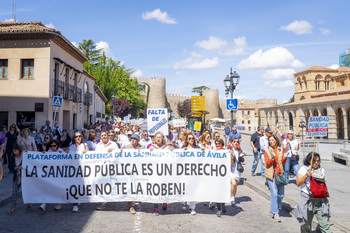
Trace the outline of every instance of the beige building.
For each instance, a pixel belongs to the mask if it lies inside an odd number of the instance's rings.
[[[39,22],[0,22],[0,123],[7,125],[15,123],[21,128],[27,127],[39,129],[47,120],[53,120],[55,109],[53,106],[53,96],[59,96],[63,97],[62,107],[57,109],[56,119],[63,128],[68,130],[81,128],[91,122],[95,122],[97,118],[104,116],[104,104],[106,99],[101,91],[95,85],[95,78],[87,73],[83,71],[83,64],[87,59],[75,46],[58,31],[52,28],[48,28]],[[96,108],[97,104],[100,108]]]
[[[330,116],[328,132],[328,138],[333,139],[349,139],[350,131],[350,67],[341,67],[337,69],[332,69],[318,66],[314,66],[294,74],[295,84],[295,94],[294,96],[295,102],[290,103],[274,107],[264,108],[260,109],[261,121],[263,126],[273,126],[277,125],[283,130],[294,130],[298,135],[305,134],[305,128],[302,132],[299,126],[300,121],[303,120],[307,123],[310,116]]]

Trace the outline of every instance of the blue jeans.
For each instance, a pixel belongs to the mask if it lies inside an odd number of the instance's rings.
[[[267,179],[265,180],[267,180],[271,195],[271,203],[270,212],[274,214],[278,213],[279,211],[282,207],[282,200],[284,196],[284,186],[276,186],[275,183],[275,177],[273,180]]]
[[[253,162],[251,172],[254,173],[255,173],[256,170],[258,165],[261,154],[259,150],[257,153],[256,152],[255,154],[253,150],[254,161]]]
[[[285,162],[284,168],[286,176],[289,182],[290,171],[289,173],[290,167],[291,164],[293,167],[295,176],[297,176],[299,168],[299,162],[297,161],[292,160],[291,157],[287,157],[286,164]]]
[[[261,176],[264,176],[265,168],[262,160],[262,156],[264,156],[264,153],[261,153],[259,150],[257,154],[258,154],[258,160],[256,161],[260,160],[261,166]],[[255,161],[255,152],[254,154],[254,160],[253,165]],[[257,163],[258,165],[258,162]]]

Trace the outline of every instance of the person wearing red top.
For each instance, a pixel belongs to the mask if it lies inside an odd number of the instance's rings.
[[[270,210],[273,215],[273,219],[278,222],[282,222],[279,216],[279,211],[282,207],[282,200],[284,196],[284,186],[276,185],[275,180],[275,172],[279,174],[279,175],[283,175],[284,171],[284,165],[286,161],[287,156],[285,156],[283,150],[280,145],[280,143],[278,139],[275,135],[271,135],[268,139],[269,145],[268,147],[264,149],[264,160],[263,162],[265,166],[265,176],[270,190],[271,196],[271,205]]]

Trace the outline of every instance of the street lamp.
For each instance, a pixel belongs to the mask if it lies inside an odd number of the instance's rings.
[[[237,84],[238,85],[240,78],[240,77],[235,70],[233,74],[232,72],[232,68],[231,67],[230,74],[229,76],[228,74],[224,80],[225,91],[226,97],[230,92],[231,94],[231,100],[233,97],[233,93],[236,88]],[[233,127],[233,110],[231,110],[231,130]]]
[[[302,143],[303,149],[302,148],[303,154],[303,156],[305,156],[304,151],[304,143],[303,132],[303,128],[306,128],[306,123],[303,119],[299,121],[299,127],[301,128],[302,134],[302,141],[303,139]]]
[[[114,104],[116,97],[114,94],[110,97],[112,98],[112,102],[113,106],[112,105],[113,109],[112,121],[114,124]]]

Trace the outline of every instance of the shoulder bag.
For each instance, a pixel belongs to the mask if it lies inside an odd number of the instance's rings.
[[[292,154],[291,159],[293,161],[299,161],[299,155],[298,154],[294,154],[292,153],[292,149],[290,143],[287,145],[289,145],[290,153]]]
[[[276,172],[275,173],[275,184],[278,186],[283,186],[288,184],[288,180],[284,172],[282,173],[284,174],[280,175]],[[269,152],[272,156],[272,154],[269,147],[268,148]],[[277,154],[276,156],[278,156]]]

